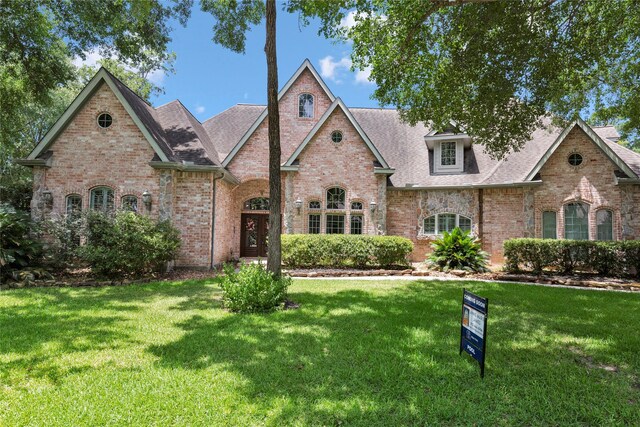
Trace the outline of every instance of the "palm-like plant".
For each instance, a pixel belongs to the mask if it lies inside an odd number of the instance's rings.
[[[427,262],[431,267],[445,271],[457,269],[462,270],[478,272],[488,271],[486,265],[489,256],[487,252],[483,251],[481,245],[480,240],[473,236],[467,231],[463,231],[457,227],[449,233],[444,231],[444,235],[432,244],[433,251],[428,257]]]

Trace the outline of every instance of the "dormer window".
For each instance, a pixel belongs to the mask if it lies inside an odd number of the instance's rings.
[[[437,141],[434,145],[434,173],[459,173],[463,172],[463,160],[464,146],[462,141],[456,140],[448,141]]]
[[[314,118],[314,99],[313,95],[306,93],[299,95],[299,118]]]

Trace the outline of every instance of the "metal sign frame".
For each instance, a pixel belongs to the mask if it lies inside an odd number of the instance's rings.
[[[459,354],[461,355],[463,351],[467,353],[472,357],[479,362],[481,371],[481,378],[484,378],[486,351],[487,323],[489,300],[472,293],[463,288],[460,345]]]

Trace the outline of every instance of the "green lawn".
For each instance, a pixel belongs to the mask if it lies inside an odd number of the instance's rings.
[[[606,425],[637,424],[640,416],[640,295],[506,284],[450,282],[295,281],[290,297],[301,305],[300,309],[264,315],[233,315],[220,309],[220,290],[215,284],[194,281],[122,287],[79,289],[29,289],[0,291],[0,425],[243,425],[467,425]],[[490,298],[487,374],[481,381],[478,366],[470,358],[458,356],[460,303],[463,286]]]

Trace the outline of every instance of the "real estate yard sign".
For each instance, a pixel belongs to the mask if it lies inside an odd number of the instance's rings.
[[[466,352],[479,362],[481,370],[481,377],[484,378],[484,373],[486,350],[486,339],[488,306],[488,299],[474,294],[463,288],[463,296],[460,345],[460,355],[464,351]]]

